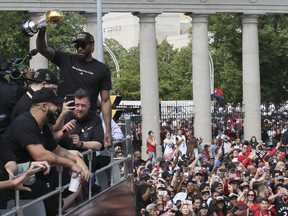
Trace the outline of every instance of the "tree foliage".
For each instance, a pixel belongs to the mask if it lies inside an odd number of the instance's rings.
[[[262,101],[269,102],[269,101],[276,102],[280,102],[287,99],[287,90],[288,86],[287,82],[288,76],[288,67],[287,63],[288,49],[288,18],[283,15],[270,15],[260,17],[259,22],[259,46],[260,60],[261,82],[261,91]]]
[[[28,53],[29,47],[29,39],[23,35],[21,28],[21,23],[26,20],[28,19],[28,17],[25,13],[17,11],[2,11],[0,13],[1,25],[0,30],[1,28],[0,35],[0,55],[4,56],[7,60],[8,61],[10,61],[18,57],[20,57],[19,58],[24,56]]]
[[[114,85],[113,87],[114,93],[122,95],[124,100],[139,100],[140,98],[140,58],[139,47],[131,47],[127,52],[123,52],[123,54],[121,57],[120,66],[119,77],[116,76],[114,81]]]
[[[287,100],[287,91],[288,85],[286,81],[288,77],[288,67],[286,63],[288,51],[288,32],[287,28],[288,18],[283,15],[267,15],[259,17],[258,33],[259,35],[259,48],[260,70],[261,94],[261,100],[264,101],[280,102],[283,100]],[[242,30],[241,17],[236,15],[218,14],[209,18],[209,31],[212,35],[211,46],[215,69],[215,86],[222,88],[224,90],[226,101],[233,102],[238,101],[242,101]]]
[[[211,34],[210,43],[211,53],[213,61],[214,67],[214,86],[223,89],[225,93],[225,100],[231,102],[242,101],[242,42],[241,21],[241,17],[229,14],[218,14],[220,15],[210,16],[209,19],[209,33]]]

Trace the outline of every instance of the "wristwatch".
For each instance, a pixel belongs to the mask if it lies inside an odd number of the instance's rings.
[[[84,144],[83,141],[80,141],[80,146],[78,147],[82,148]]]

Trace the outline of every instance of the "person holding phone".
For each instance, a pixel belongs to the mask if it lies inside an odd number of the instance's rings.
[[[104,149],[104,133],[101,120],[99,116],[96,112],[91,110],[90,94],[87,90],[83,89],[78,89],[72,96],[67,95],[67,100],[70,100],[70,104],[74,104],[74,110],[68,113],[65,119],[65,123],[64,130],[66,130],[60,143],[64,147],[68,149],[72,149],[82,151],[89,149],[95,150],[99,151]],[[66,124],[70,125],[71,121],[75,121],[75,128],[68,128]]]

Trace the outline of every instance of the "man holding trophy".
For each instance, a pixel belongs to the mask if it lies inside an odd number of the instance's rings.
[[[110,100],[111,80],[111,72],[107,66],[92,57],[92,53],[94,52],[94,38],[89,32],[81,32],[73,42],[77,53],[76,55],[61,51],[57,51],[52,48],[47,46],[45,39],[46,30],[46,26],[51,25],[47,22],[53,20],[52,25],[58,25],[56,21],[61,19],[57,19],[55,13],[51,13],[55,15],[53,18],[48,18],[47,11],[41,21],[48,24],[37,24],[39,19],[32,21],[30,20],[29,24],[23,24],[22,29],[29,37],[31,32],[39,32],[36,41],[37,48],[42,55],[60,68],[60,78],[61,82],[58,87],[58,95],[64,98],[68,94],[72,94],[80,88],[88,90],[91,96],[91,109],[97,111],[97,101],[99,93],[101,97],[101,107],[106,127],[105,138],[104,142],[106,147],[110,147],[112,142],[111,129],[111,104]]]

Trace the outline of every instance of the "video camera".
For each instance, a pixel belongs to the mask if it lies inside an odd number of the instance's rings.
[[[23,74],[26,72],[24,71],[29,69],[29,68],[25,63],[28,58],[29,60],[38,53],[38,51],[37,49],[33,49],[23,58],[17,58],[12,61],[7,63],[6,61],[2,60],[1,64],[0,65],[0,74],[9,75],[11,79],[16,80],[23,78]]]

